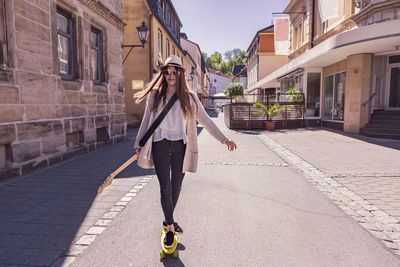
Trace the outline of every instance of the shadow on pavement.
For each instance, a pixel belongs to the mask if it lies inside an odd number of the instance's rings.
[[[212,118],[217,118],[218,116],[218,112],[216,110],[212,109],[206,109],[207,114]]]
[[[0,265],[26,265],[49,266],[55,263],[62,264],[62,259],[73,244],[107,213],[112,206],[116,203],[145,175],[154,174],[153,170],[142,169],[133,164],[129,166],[118,175],[111,186],[107,188],[101,195],[97,195],[97,188],[107,176],[133,155],[133,139],[128,139],[127,141],[105,147],[60,163],[33,173],[0,184]]]
[[[178,258],[174,258],[170,255],[167,255],[165,259],[162,260],[164,266],[185,266],[185,265],[181,260],[178,256]],[[180,252],[185,250],[185,246],[181,243],[178,243],[177,247],[176,249]]]

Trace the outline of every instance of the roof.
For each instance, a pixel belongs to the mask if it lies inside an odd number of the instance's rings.
[[[184,40],[196,45],[198,48],[201,53],[201,51],[200,46],[196,43],[188,39],[186,33],[182,33],[181,32],[180,37],[184,39]]]
[[[273,33],[274,31],[274,25],[270,25],[270,26],[264,28],[258,31],[257,32],[250,43],[249,47],[247,48],[246,52],[249,52],[250,48],[251,48],[253,43],[254,43],[257,36],[261,33]]]
[[[227,75],[224,73],[218,70],[208,67],[207,66],[207,71],[208,69],[209,73],[211,73],[227,78],[231,79],[232,77]]]
[[[232,68],[232,73],[234,76],[241,72],[241,70],[246,66],[244,65],[234,65]]]

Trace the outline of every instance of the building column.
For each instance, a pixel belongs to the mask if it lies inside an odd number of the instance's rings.
[[[367,103],[371,93],[372,58],[372,54],[355,54],[347,57],[346,67],[347,65],[346,76],[345,101],[344,120],[344,131],[347,132],[359,134],[360,129],[368,122],[370,114],[370,103]]]

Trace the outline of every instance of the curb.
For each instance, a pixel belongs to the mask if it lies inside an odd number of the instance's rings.
[[[155,175],[146,175],[134,186],[116,203],[82,236],[72,245],[62,258],[60,258],[54,262],[51,266],[54,267],[64,266],[68,266],[73,263],[75,259],[91,245],[99,235],[101,235],[108,226],[124,209],[132,199],[136,197],[137,195],[144,187]]]

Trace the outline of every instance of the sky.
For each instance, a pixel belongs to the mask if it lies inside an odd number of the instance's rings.
[[[236,47],[246,51],[257,31],[272,24],[272,12],[282,12],[287,6],[290,0],[195,0],[171,0],[183,25],[180,31],[187,34],[189,40],[195,42],[200,46],[201,50],[209,56],[216,51],[223,53]]]

